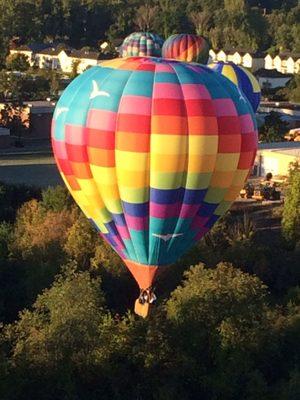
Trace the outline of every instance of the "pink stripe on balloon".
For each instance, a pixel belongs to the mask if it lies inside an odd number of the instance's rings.
[[[181,88],[180,84],[172,83],[155,83],[153,89],[153,98],[162,98],[181,99],[183,97]]]
[[[199,209],[199,205],[197,204],[182,204],[180,213],[179,217],[182,218],[191,218],[195,216],[195,215]]]
[[[64,141],[58,141],[54,139],[53,138],[52,143],[53,149],[55,154],[57,158],[62,159],[68,159],[67,151],[66,150],[66,146]]]
[[[86,125],[88,128],[99,129],[101,128],[101,130],[106,131],[115,131],[117,115],[117,113],[115,112],[104,110],[90,109],[88,115]]]
[[[151,108],[152,100],[150,97],[140,96],[136,96],[124,95],[121,99],[121,100],[119,108],[119,113],[127,114],[146,115],[151,115]]]
[[[121,236],[123,240],[128,239],[130,239],[130,235],[127,227],[126,226],[122,226],[116,225],[117,230],[120,235]]]
[[[182,84],[181,89],[183,93],[186,100],[191,99],[211,99],[211,96],[209,92],[205,86],[201,84]]]
[[[214,99],[213,102],[214,105],[216,110],[216,115],[219,116],[237,116],[238,114],[234,104],[232,100],[230,99]]]
[[[201,239],[209,230],[209,228],[203,227],[197,232],[197,233],[194,240],[196,241]]]
[[[181,203],[177,202],[177,203],[165,205],[166,204],[161,204],[150,202],[150,215],[151,217],[160,218],[165,218],[178,217],[180,212],[181,207]]]
[[[117,246],[118,250],[122,250],[125,249],[124,243],[122,241],[118,236],[113,236],[113,239]]]
[[[241,130],[242,134],[248,133],[252,133],[255,129],[251,114],[247,114],[245,115],[240,115],[239,117],[241,126]]]
[[[167,72],[175,74],[173,67],[170,65],[161,63],[157,63],[159,64],[156,64],[156,68],[155,71],[158,72]]]
[[[128,229],[132,229],[140,231],[143,230],[147,230],[149,227],[149,221],[148,217],[136,217],[128,215],[125,214],[125,217]]]
[[[80,145],[82,146],[87,144],[87,131],[88,131],[86,127],[77,125],[67,125],[66,123],[65,128],[65,139],[66,143],[74,145]]]

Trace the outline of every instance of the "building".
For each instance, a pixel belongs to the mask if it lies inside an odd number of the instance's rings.
[[[31,66],[35,66],[42,69],[48,69],[57,70],[68,73],[72,72],[74,64],[76,65],[78,73],[81,73],[89,67],[97,65],[100,53],[96,51],[91,51],[85,48],[78,50],[60,44],[56,46],[43,45],[39,47],[31,48],[28,46],[24,46],[20,48],[10,50],[10,54],[25,54],[28,58]]]
[[[275,69],[280,72],[284,74],[295,74],[300,72],[300,54],[294,54],[287,52],[286,53],[282,53],[277,55],[273,58],[269,55],[268,54],[265,58],[265,68],[268,69]]]
[[[300,142],[280,142],[278,143],[269,143],[259,144],[259,148],[257,154],[255,162],[255,170],[258,176],[264,177],[267,173],[271,172],[275,176],[288,176],[290,165],[294,163],[300,161]]]
[[[10,130],[6,128],[0,126],[0,148],[6,148],[10,146],[12,142],[12,138],[10,135]]]
[[[253,52],[252,50],[238,49],[231,49],[227,50],[220,50],[218,51],[210,50],[209,54],[213,62],[221,61],[224,62],[232,62],[237,65],[240,65],[253,71],[257,70],[264,67],[265,63],[265,54],[261,52]]]
[[[50,46],[46,44],[37,43],[33,43],[33,44],[18,46],[20,47],[12,47],[10,50],[10,55],[18,54],[22,54],[26,56],[31,67],[35,65],[35,54],[43,50],[48,47]]]
[[[285,87],[292,78],[293,74],[284,74],[280,72],[275,69],[271,69],[261,68],[255,72],[255,75],[258,81],[261,88],[266,89],[273,89]]]
[[[29,102],[24,102],[20,117],[24,126],[30,130],[25,134],[33,138],[50,138],[51,134],[51,124],[54,111],[56,103],[49,101],[33,101]],[[5,105],[3,102],[0,106],[0,111]],[[16,114],[13,110],[11,114]]]
[[[243,55],[242,60],[242,66],[246,68],[251,69],[253,73],[254,72],[262,68],[264,68],[265,64],[265,53],[261,52],[247,52]]]

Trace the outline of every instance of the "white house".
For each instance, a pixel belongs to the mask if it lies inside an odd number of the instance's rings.
[[[269,54],[268,53],[264,59],[264,68],[269,70],[274,69],[273,57]]]
[[[210,62],[214,62],[217,61],[217,51],[214,51],[212,48],[211,50],[210,48],[209,53]]]
[[[11,49],[10,54],[24,54],[28,56],[31,66],[36,66],[42,69],[44,68],[48,69],[57,70],[67,73],[72,71],[75,62],[77,65],[77,72],[81,73],[89,67],[97,65],[99,56],[98,52],[85,49],[77,50],[62,45],[49,47],[49,44],[46,48],[43,44],[44,48],[36,51],[30,49],[26,47],[18,49]]]
[[[264,68],[265,64],[264,53],[258,52],[246,52],[242,58],[242,62],[241,63],[243,67],[251,69],[254,72],[262,68]]]
[[[225,62],[228,61],[227,56],[227,55],[224,50],[220,50],[217,54],[217,61],[221,61]]]
[[[22,54],[26,56],[30,65],[31,66],[35,65],[35,56],[36,52],[42,51],[44,49],[49,46],[49,45],[34,43],[35,44],[23,45],[18,47],[14,47],[10,48],[10,52],[9,50],[10,55],[18,54]]]

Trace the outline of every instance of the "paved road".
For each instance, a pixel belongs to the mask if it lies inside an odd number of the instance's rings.
[[[43,188],[50,186],[55,186],[62,183],[62,182],[53,158],[50,154],[29,154],[5,155],[0,155],[0,181],[5,183],[22,184],[32,185]]]

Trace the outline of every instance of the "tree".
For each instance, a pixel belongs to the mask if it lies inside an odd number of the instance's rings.
[[[54,188],[50,187],[42,191],[42,201],[41,206],[47,211],[60,212],[67,209],[70,209],[74,203],[71,196],[69,192],[65,187],[59,185]]]
[[[277,112],[271,111],[270,114],[265,117],[265,121],[264,125],[261,126],[259,130],[259,140],[262,142],[280,142],[284,140],[284,136],[286,133],[287,128],[287,124],[281,120],[280,116]]]
[[[94,254],[97,245],[100,246],[100,241],[99,236],[93,228],[91,224],[81,212],[79,216],[75,222],[69,229],[67,233],[67,239],[64,248],[68,256],[75,260],[82,268],[88,266],[90,259]]]
[[[148,4],[144,5],[143,5],[137,10],[136,17],[136,24],[139,28],[140,30],[145,31],[151,31],[152,29],[154,20],[158,11],[158,7],[156,6],[152,6]]]
[[[283,235],[288,242],[294,244],[300,240],[300,169],[298,163],[290,169],[290,173],[288,183],[288,188],[285,200],[283,213],[282,226]]]
[[[8,70],[15,71],[25,72],[26,71],[30,68],[30,64],[27,56],[23,54],[10,54],[6,59],[6,67]]]
[[[79,60],[74,60],[72,63],[72,69],[69,75],[70,79],[73,79],[77,77],[79,73],[78,74],[78,69],[81,61]]]
[[[200,12],[192,12],[190,16],[190,19],[194,26],[197,34],[207,36],[209,32],[209,28],[211,23],[211,14],[207,11],[204,11]]]

